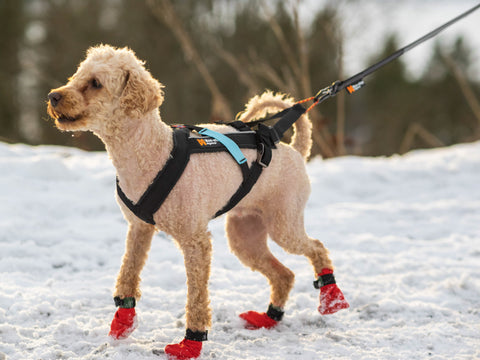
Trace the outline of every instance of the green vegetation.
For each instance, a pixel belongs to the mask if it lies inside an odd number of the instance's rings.
[[[313,95],[316,91],[335,80],[347,77],[341,67],[344,41],[335,2],[316,13],[311,28],[304,29],[293,5],[280,1],[270,1],[268,7],[262,1],[202,0],[103,0],[68,1],[64,0],[0,0],[0,113],[0,140],[5,141],[76,146],[90,150],[102,149],[102,145],[92,134],[63,134],[54,128],[45,111],[46,96],[50,89],[62,85],[73,72],[89,46],[101,43],[131,47],[143,59],[154,76],[166,86],[166,100],[161,109],[163,120],[173,123],[197,123],[220,120],[230,121],[250,97],[267,89],[285,92],[299,99]],[[471,63],[468,44],[459,37],[453,48],[446,49],[437,43],[425,73],[418,79],[409,78],[401,59],[390,64],[367,79],[367,87],[354,96],[339,96],[324,103],[311,114],[314,124],[314,153],[328,157],[346,154],[383,155],[405,152],[413,148],[445,145],[480,139],[480,83],[470,79]],[[372,59],[372,63],[400,47],[394,34],[378,46],[379,51]]]

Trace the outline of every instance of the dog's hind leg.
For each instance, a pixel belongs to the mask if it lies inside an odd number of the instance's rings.
[[[333,264],[324,245],[318,240],[309,237],[306,233],[304,227],[303,215],[301,211],[299,212],[286,209],[287,210],[270,213],[267,219],[268,232],[272,240],[280,246],[286,251],[293,254],[306,256],[310,261],[316,274],[320,273],[323,268],[328,268],[333,270]]]
[[[245,265],[251,268],[252,270],[261,272],[268,280],[271,288],[270,305],[267,313],[249,312],[239,315],[248,322],[248,328],[273,327],[283,317],[283,308],[288,298],[289,293],[294,283],[294,274],[286,267],[275,258],[268,248],[267,243],[267,230],[263,219],[257,214],[251,214],[242,216],[238,216],[234,214],[228,214],[226,222],[226,232],[231,250],[240,260]]]
[[[314,283],[316,288],[320,288],[320,305],[318,309],[321,314],[331,314],[339,310],[350,307],[345,300],[343,294],[337,286],[333,274],[333,264],[324,245],[319,241],[308,236],[305,231],[304,224],[303,212],[290,206],[271,212],[267,218],[267,226],[270,237],[287,252],[294,254],[307,256],[313,266],[317,279]],[[294,204],[294,201],[288,204]]]
[[[130,223],[127,235],[126,246],[121,268],[117,278],[116,287],[114,295],[115,299],[115,304],[119,307],[112,322],[109,335],[115,339],[127,338],[136,327],[136,318],[135,307],[136,299],[140,299],[141,293],[139,286],[140,282],[140,274],[146,261],[155,229],[153,225],[148,224],[141,222]]]

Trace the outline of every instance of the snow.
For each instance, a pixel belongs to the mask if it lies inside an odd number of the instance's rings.
[[[237,315],[246,310],[266,311],[269,288],[264,277],[243,267],[227,248],[222,218],[210,222],[214,240],[214,256],[210,286],[214,322],[200,359],[480,359],[480,142],[441,149],[418,151],[388,158],[345,157],[328,160],[314,159],[307,165],[312,183],[312,194],[306,210],[306,227],[309,234],[322,240],[329,249],[336,266],[336,278],[351,307],[334,315],[322,316],[317,313],[318,291],[312,287],[313,273],[306,258],[286,254],[272,242],[274,253],[296,273],[296,284],[287,305],[284,321],[274,330],[246,331]],[[112,291],[123,251],[126,224],[114,200],[114,169],[105,153],[89,153],[62,147],[0,145],[0,359],[165,359],[162,349],[169,342],[182,340],[184,333],[184,308],[186,293],[183,259],[172,241],[160,232],[156,237],[142,277],[143,296],[137,306],[140,326],[127,341],[109,341],[107,334],[115,309],[112,298]]]

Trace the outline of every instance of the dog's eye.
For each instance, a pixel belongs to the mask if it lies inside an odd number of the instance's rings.
[[[91,82],[91,86],[96,89],[98,89],[102,88],[102,84],[96,79],[92,79]]]

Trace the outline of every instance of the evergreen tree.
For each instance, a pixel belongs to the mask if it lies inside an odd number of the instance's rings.
[[[16,141],[21,140],[18,127],[19,121],[19,108],[21,101],[18,97],[18,79],[20,72],[20,61],[18,56],[24,30],[23,1],[11,0],[2,0],[0,3],[0,24],[2,24],[2,31],[0,31],[0,125],[0,137],[4,140]]]

